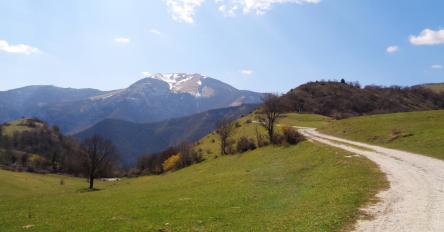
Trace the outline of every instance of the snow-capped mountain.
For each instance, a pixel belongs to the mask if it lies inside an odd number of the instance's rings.
[[[24,88],[2,92],[0,94],[0,122],[10,120],[24,116],[30,117],[35,116],[51,123],[59,125],[63,131],[73,133],[87,128],[105,119],[119,119],[139,123],[155,122],[167,119],[185,116],[210,110],[232,106],[237,106],[247,103],[260,103],[261,93],[239,90],[218,80],[198,74],[175,73],[169,74],[152,74],[144,73],[145,78],[138,81],[127,88],[106,92],[95,90],[80,90],[66,89],[54,87],[34,86],[30,88]],[[28,94],[28,89],[38,93],[38,98],[43,100],[36,101],[35,94]],[[20,97],[20,101],[27,104],[9,104]],[[11,99],[2,102],[1,99]]]
[[[202,88],[202,80],[206,79],[207,77],[197,74],[176,73],[164,74],[159,73],[155,74],[145,73],[144,74],[146,78],[151,78],[159,80],[165,82],[169,85],[169,89],[173,92],[178,93],[188,93],[192,95],[197,97],[206,96],[203,92],[204,88]]]

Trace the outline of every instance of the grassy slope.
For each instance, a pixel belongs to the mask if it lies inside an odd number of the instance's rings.
[[[351,139],[409,151],[420,153],[442,159],[444,159],[444,109],[437,111],[413,112],[406,113],[386,114],[351,118],[345,120],[333,121],[327,126],[322,127],[321,131],[331,134]]]
[[[444,92],[444,83],[437,83],[433,84],[428,84],[422,85],[425,87],[435,92],[439,93]]]
[[[162,229],[173,231],[334,231],[340,229],[354,221],[358,214],[358,208],[369,201],[378,189],[386,184],[384,177],[373,163],[364,158],[357,157],[347,158],[347,153],[307,142],[291,147],[267,147],[240,155],[214,158],[218,143],[211,143],[211,135],[201,141],[201,146],[213,152],[203,163],[172,173],[161,176],[146,177],[127,179],[117,183],[97,183],[101,191],[85,192],[86,182],[82,179],[64,177],[65,185],[60,185],[61,176],[45,176],[23,173],[13,173],[0,170],[0,225],[4,231],[20,231],[24,225],[34,225],[33,229],[40,231],[107,231],[155,231]],[[245,124],[247,118],[243,118],[236,134],[252,135],[255,124]]]
[[[8,136],[12,136],[15,132],[20,132],[32,130],[33,129],[26,126],[20,125],[20,124],[24,122],[24,119],[19,119],[14,121],[8,122],[9,125],[5,126],[3,126],[3,133]]]

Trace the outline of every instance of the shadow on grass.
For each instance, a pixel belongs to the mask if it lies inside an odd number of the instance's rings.
[[[81,188],[83,189],[79,189],[78,192],[80,193],[84,193],[95,192],[103,190],[101,189],[95,188],[91,189],[87,188]]]

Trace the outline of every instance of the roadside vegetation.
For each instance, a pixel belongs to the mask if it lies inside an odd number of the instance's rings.
[[[321,131],[329,134],[354,140],[413,152],[431,156],[444,160],[444,110],[433,111],[413,112],[377,115],[357,117],[341,120],[332,121],[326,126],[321,126]]]

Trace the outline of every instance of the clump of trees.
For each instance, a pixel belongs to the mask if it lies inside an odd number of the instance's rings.
[[[22,124],[32,129],[29,130],[16,132],[11,136],[7,136],[1,132],[0,145],[0,164],[12,170],[22,170],[46,173],[46,172],[61,173],[66,173],[76,175],[82,175],[82,165],[77,157],[80,152],[79,143],[73,138],[61,134],[57,127],[51,127],[39,120],[35,119],[27,119]]]
[[[403,87],[395,86],[385,87],[372,85],[363,87],[358,82],[348,83],[341,79],[341,82],[333,81],[322,81],[310,82],[293,89],[286,94],[282,96],[282,100],[289,106],[288,111],[319,114],[339,119],[360,115],[386,113],[431,110],[444,108],[444,93],[437,93],[421,86],[409,87]]]
[[[60,130],[55,126],[50,126],[44,122],[35,118],[33,119],[24,119],[20,125],[28,128],[30,130],[18,131],[11,135],[7,136],[3,132],[5,124],[0,127],[0,166],[6,169],[17,171],[25,171],[41,173],[60,173],[78,176],[87,177],[89,181],[91,190],[93,187],[95,178],[116,176],[121,174],[117,150],[111,142],[99,136],[95,135],[80,142],[74,138],[61,134]]]
[[[128,174],[132,176],[143,175],[159,175],[169,171],[173,171],[181,169],[203,161],[203,150],[197,150],[192,144],[186,143],[182,143],[177,146],[169,148],[159,153],[149,154],[142,156],[138,159],[136,169],[134,169]]]
[[[294,145],[304,140],[304,138],[296,129],[289,127],[283,127],[281,133],[277,128],[279,120],[288,109],[287,105],[283,98],[274,94],[266,94],[263,98],[263,103],[256,113],[256,117],[257,121],[255,123],[265,130],[268,138],[264,137],[257,126],[256,129],[256,139],[243,136],[236,141],[232,138],[237,127],[238,122],[234,123],[226,118],[217,123],[217,128],[215,132],[220,143],[220,154],[225,155],[241,153],[271,144],[278,145]],[[254,123],[250,118],[246,122],[246,124]]]

